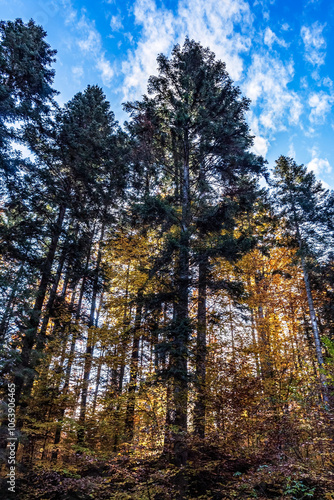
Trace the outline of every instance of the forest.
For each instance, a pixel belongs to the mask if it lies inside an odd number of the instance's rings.
[[[129,119],[120,127],[100,86],[91,84],[62,107],[58,104],[53,86],[56,51],[46,42],[46,32],[32,20],[0,22],[0,91],[1,255],[0,260],[1,498],[57,500],[282,499],[334,499],[334,192],[324,188],[312,171],[281,154],[274,167],[252,152],[253,137],[246,120],[250,102],[230,79],[225,66],[210,50],[187,38],[182,45],[176,45],[170,57],[158,55],[156,76],[149,77],[146,94],[139,101],[123,103]]]

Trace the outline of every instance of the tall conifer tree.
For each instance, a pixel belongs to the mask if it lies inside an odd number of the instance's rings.
[[[189,317],[189,297],[193,275],[190,264],[193,242],[200,234],[212,232],[219,235],[224,226],[233,228],[235,214],[253,196],[255,184],[249,179],[263,170],[263,160],[248,151],[253,141],[244,117],[250,101],[241,97],[239,89],[233,85],[226,71],[224,63],[215,60],[214,54],[197,43],[187,39],[182,47],[176,45],[169,60],[164,54],[158,57],[159,74],[149,79],[148,91],[151,97],[144,97],[144,101],[125,105],[132,114],[135,134],[144,138],[150,129],[151,153],[149,157],[151,171],[153,163],[159,179],[148,198],[147,192],[143,193],[143,206],[148,203],[150,214],[156,210],[158,220],[169,218],[170,226],[174,226],[174,268],[173,272],[174,314],[170,329],[171,333],[169,355],[170,362],[169,374],[172,384],[172,396],[169,413],[171,432],[166,434],[166,439],[170,440],[171,453],[176,464],[184,464],[187,459],[186,436],[187,428],[189,339],[193,327]],[[198,322],[200,334],[198,358],[199,377],[204,378],[205,350],[205,325],[202,311]],[[201,302],[205,296],[205,279],[201,277]],[[203,379],[199,385],[203,387]]]
[[[274,172],[274,179],[272,184],[275,189],[274,199],[279,215],[285,219],[289,236],[294,239],[295,244],[299,250],[299,257],[303,272],[311,323],[320,375],[323,401],[327,406],[329,402],[328,389],[324,368],[324,361],[318,323],[315,311],[310,282],[308,262],[314,257],[324,257],[326,252],[326,239],[333,236],[332,230],[332,221],[329,216],[332,211],[332,198],[329,194],[316,179],[313,172],[308,172],[304,165],[297,165],[293,159],[282,156],[277,160]]]

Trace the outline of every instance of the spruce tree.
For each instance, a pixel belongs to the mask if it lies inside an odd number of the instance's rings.
[[[126,108],[132,115],[132,131],[146,146],[141,148],[144,153],[141,159],[141,166],[147,172],[155,171],[150,193],[145,190],[142,196],[142,212],[152,219],[155,212],[155,221],[161,228],[162,221],[173,230],[170,258],[174,264],[173,275],[174,312],[170,328],[169,359],[169,376],[172,386],[169,413],[170,427],[165,438],[169,443],[173,460],[178,464],[185,464],[187,459],[186,434],[187,430],[189,341],[193,326],[189,316],[189,298],[193,277],[190,258],[193,253],[193,242],[204,234],[212,232],[218,236],[225,227],[233,230],[236,213],[254,196],[255,185],[250,177],[263,172],[263,159],[248,151],[253,142],[244,115],[250,102],[240,96],[240,90],[234,86],[226,71],[224,63],[215,60],[214,54],[197,43],[187,39],[182,47],[176,45],[169,60],[164,54],[158,57],[158,76],[150,77],[148,88],[150,97],[144,96],[143,102],[127,103]],[[201,303],[198,322],[199,334],[197,360],[199,378],[204,379],[205,351],[205,326],[203,308],[205,300],[205,282],[202,265],[201,280]],[[233,250],[223,250],[225,244],[220,244],[221,253],[236,252],[236,244]],[[202,403],[200,419],[204,419]],[[203,386],[202,379],[198,386]],[[147,147],[147,136],[150,141]],[[199,260],[204,263],[206,258]]]
[[[53,97],[57,93],[51,86],[54,76],[54,71],[49,66],[55,61],[54,57],[56,53],[45,40],[46,32],[31,20],[26,24],[20,18],[13,21],[0,21],[0,134],[1,168],[5,168],[9,158],[8,154],[11,148],[10,140],[14,139],[25,140],[25,129],[28,124],[41,127],[43,120],[48,113],[53,102]],[[10,125],[20,120],[23,125],[16,130],[12,129]]]
[[[121,171],[123,167],[119,159],[118,149],[119,145],[117,124],[101,89],[96,86],[88,86],[85,92],[77,94],[65,107],[57,113],[55,122],[51,124],[47,137],[38,130],[30,130],[29,137],[32,149],[36,156],[36,162],[30,169],[38,179],[44,190],[43,202],[47,204],[50,223],[45,226],[47,230],[44,241],[46,249],[40,267],[40,278],[35,290],[35,300],[29,315],[21,329],[22,335],[21,363],[16,371],[17,396],[19,399],[23,386],[26,397],[30,394],[35,375],[34,368],[46,345],[46,324],[39,330],[44,307],[46,316],[50,315],[56,295],[52,293],[52,285],[56,279],[60,261],[65,258],[63,251],[68,234],[74,224],[81,226],[106,224],[106,218],[110,213],[110,208],[115,206],[117,196],[122,188],[124,176]],[[93,284],[93,302],[96,301],[97,287]],[[46,302],[49,291],[50,295]]]
[[[333,235],[332,228],[332,198],[327,190],[322,187],[321,183],[317,181],[313,172],[309,172],[304,165],[299,165],[291,158],[282,156],[277,160],[273,174],[274,204],[280,217],[284,218],[288,235],[292,244],[298,248],[298,254],[303,272],[311,323],[320,375],[322,397],[325,404],[329,404],[327,380],[324,371],[325,367],[318,323],[315,311],[309,275],[309,264],[312,258],[324,259],[326,256],[328,237],[332,239]]]

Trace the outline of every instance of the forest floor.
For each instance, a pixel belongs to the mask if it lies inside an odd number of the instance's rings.
[[[103,460],[87,455],[76,455],[66,464],[53,464],[49,461],[32,466],[18,467],[16,490],[15,495],[8,493],[4,479],[0,489],[0,497],[4,500],[16,499],[25,500],[148,500],[185,500],[275,499],[296,500],[300,499],[334,500],[334,466],[321,466],[318,462],[317,467],[307,460],[297,461],[283,455],[271,458],[263,454],[243,458],[223,454],[221,450],[212,448],[189,454],[187,467],[174,467],[162,458],[149,460],[119,455],[111,460]]]

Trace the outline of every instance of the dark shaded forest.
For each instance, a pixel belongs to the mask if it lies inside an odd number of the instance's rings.
[[[19,20],[0,23],[0,166],[1,170],[0,345],[1,405],[0,449],[1,459],[1,498],[56,500],[268,499],[334,499],[334,251],[334,197],[308,169],[282,154],[273,166],[252,152],[253,138],[246,120],[250,102],[230,80],[224,64],[209,50],[191,39],[175,46],[170,57],[159,54],[157,76],[150,76],[146,93],[140,101],[123,103],[130,119],[120,128],[101,87],[91,84],[62,107],[57,104],[53,69],[56,53],[46,41],[46,32],[32,21],[26,24]]]

